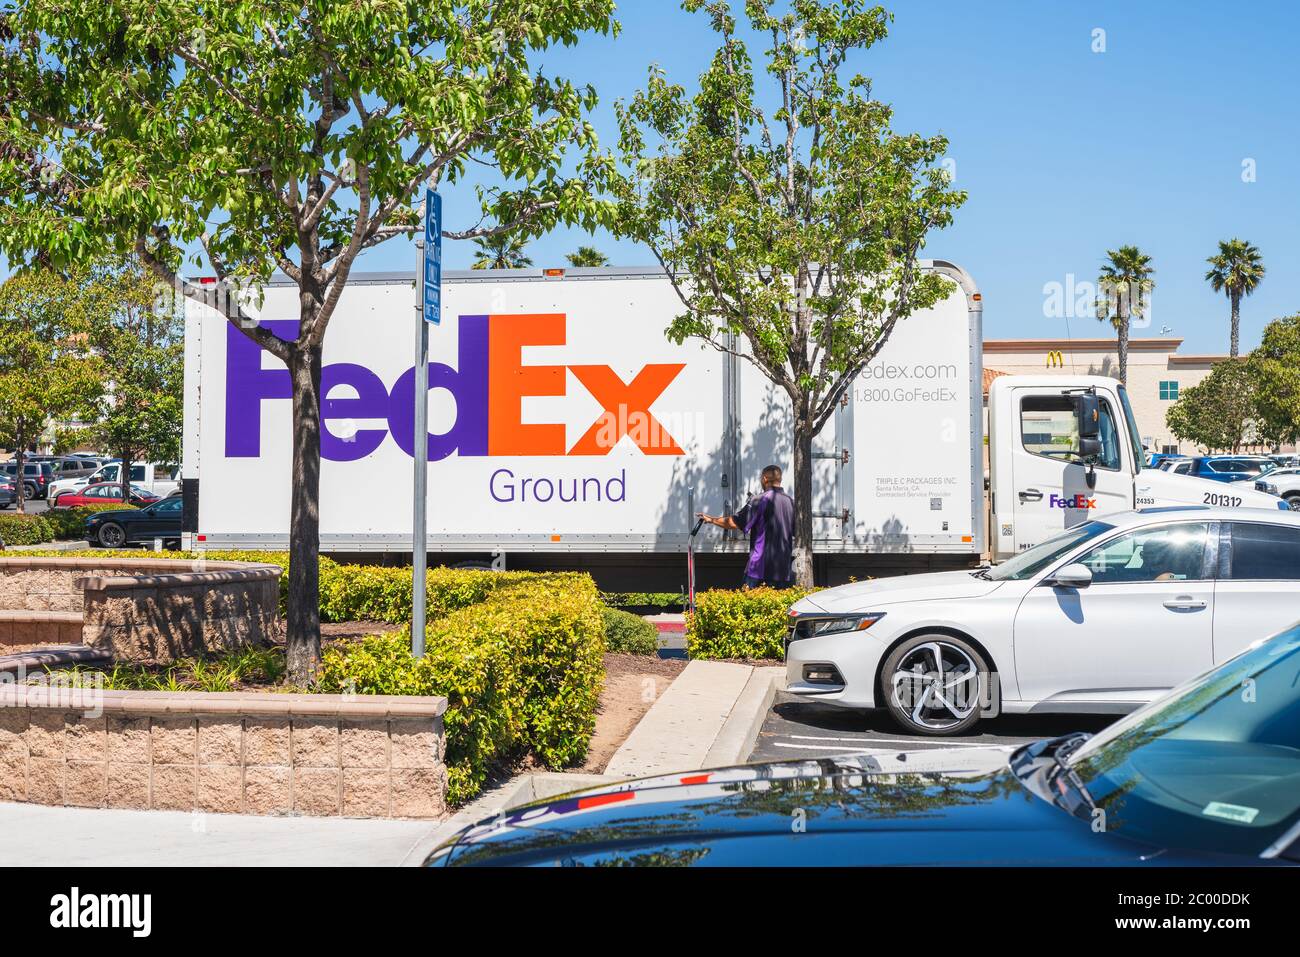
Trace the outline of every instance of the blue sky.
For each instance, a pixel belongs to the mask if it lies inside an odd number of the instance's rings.
[[[1111,332],[1086,313],[1067,320],[1046,315],[1044,285],[1094,280],[1106,249],[1133,242],[1153,257],[1157,280],[1149,328],[1134,330],[1138,337],[1167,333],[1185,339],[1182,353],[1227,352],[1228,306],[1202,279],[1218,240],[1238,236],[1260,246],[1269,275],[1243,306],[1242,348],[1253,347],[1268,320],[1300,311],[1294,266],[1300,259],[1300,114],[1300,59],[1294,54],[1300,3],[1262,2],[1240,5],[1199,0],[980,0],[896,0],[890,37],[852,63],[874,81],[874,95],[895,107],[895,130],[946,134],[958,185],[970,193],[952,228],[933,234],[925,254],[958,262],[974,276],[984,295],[986,337],[1090,337]],[[619,38],[589,36],[577,47],[550,51],[541,62],[546,71],[596,85],[602,100],[594,118],[603,141],[613,146],[616,135],[612,104],[642,86],[652,61],[690,90],[716,45],[704,17],[682,13],[676,0],[621,0],[618,16],[623,28]],[[650,253],[632,242],[561,229],[531,242],[527,251],[537,266],[564,265],[564,254],[585,242],[604,250],[615,265],[652,265]],[[415,269],[415,253],[409,242],[395,239],[364,256],[359,269]],[[464,228],[478,219],[474,195],[468,186],[443,189],[449,229]],[[445,266],[462,269],[472,260],[473,244],[460,241],[445,249]],[[1105,52],[1093,52],[1095,30],[1105,30]],[[1243,162],[1253,163],[1254,181],[1243,182]]]
[[[1152,255],[1157,272],[1151,326],[1134,335],[1157,335],[1165,325],[1186,341],[1181,352],[1227,352],[1228,304],[1204,283],[1205,261],[1220,239],[1239,236],[1259,245],[1269,273],[1256,294],[1243,304],[1243,348],[1253,347],[1268,319],[1300,311],[1293,266],[1300,260],[1300,117],[1294,99],[1300,87],[1300,60],[1294,53],[1300,6],[1286,3],[1134,2],[909,2],[891,5],[896,17],[888,39],[857,60],[855,68],[874,79],[875,96],[895,106],[895,129],[947,135],[958,184],[970,194],[951,228],[933,235],[926,254],[959,262],[973,274],[984,293],[986,337],[1054,337],[1067,335],[1066,320],[1044,316],[1044,284],[1094,279],[1106,249],[1133,242]],[[622,0],[618,15],[624,29],[617,39],[595,38],[545,57],[545,69],[596,85],[603,100],[595,118],[603,139],[615,139],[612,102],[637,90],[651,61],[661,63],[672,80],[691,87],[713,50],[713,35],[701,17],[684,14],[673,0]],[[653,263],[644,247],[563,229],[529,244],[536,265],[563,265],[563,255],[585,241],[600,247],[617,266]],[[390,243],[369,255],[361,268],[413,268],[414,254],[406,244]],[[447,196],[450,228],[461,227],[472,212],[472,196]],[[1105,335],[1108,329],[1087,315],[1068,320],[1074,337]],[[473,255],[470,243],[452,243],[445,252],[447,267],[464,267]],[[1093,29],[1105,29],[1105,53],[1093,53]],[[1243,160],[1254,160],[1256,181],[1242,182]]]

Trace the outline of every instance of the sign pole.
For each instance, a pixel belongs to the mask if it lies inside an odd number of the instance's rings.
[[[415,243],[420,254],[417,282],[414,405],[414,450],[413,573],[411,636],[413,657],[422,657],[425,649],[426,616],[428,433],[428,360],[429,324],[440,324],[441,236],[441,196],[429,188],[426,192],[423,239]]]

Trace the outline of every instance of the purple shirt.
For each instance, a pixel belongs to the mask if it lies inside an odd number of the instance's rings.
[[[781,488],[773,488],[749,500],[733,517],[738,527],[750,535],[750,556],[745,573],[747,577],[761,580],[767,583],[785,583],[793,580],[792,549],[794,506],[792,499]]]

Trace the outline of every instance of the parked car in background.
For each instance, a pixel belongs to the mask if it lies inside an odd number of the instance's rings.
[[[981,767],[993,748],[950,750],[951,770],[911,773],[913,758],[935,762],[943,751],[848,756],[697,771],[608,784],[505,810],[461,831],[430,854],[425,866],[989,865],[1052,866],[1279,865],[1300,863],[1300,687],[1300,627],[1293,626],[1184,684],[1098,734],[1076,733],[1038,741],[1011,751],[994,770]],[[798,809],[806,826],[792,833],[791,809]]]
[[[16,500],[14,485],[10,482],[0,482],[0,509],[7,509],[13,507]]]
[[[1293,510],[1300,510],[1300,467],[1288,467],[1277,469],[1265,474],[1255,482],[1255,489],[1271,494],[1277,495],[1288,503]]]
[[[1215,455],[1166,460],[1160,467],[1166,471],[1226,483],[1252,481],[1276,468],[1276,464],[1266,456],[1240,455]]]
[[[130,483],[141,487],[163,498],[179,486],[179,467],[153,463],[133,463],[130,472]],[[121,481],[121,465],[116,459],[99,467],[86,476],[57,481],[50,487],[52,496],[87,485],[104,482],[112,483]]]
[[[165,498],[135,511],[120,510],[97,513],[89,516],[86,522],[86,536],[92,544],[108,548],[118,548],[125,545],[151,542],[156,539],[162,539],[166,544],[177,545],[181,542],[182,510],[182,498]]]
[[[51,498],[51,508],[67,508],[122,503],[121,485],[116,483],[97,483],[62,492]],[[160,500],[159,496],[138,486],[131,486],[128,504],[139,506],[148,505]]]
[[[49,460],[54,473],[54,482],[69,479],[87,478],[92,474],[104,463],[100,460],[93,458],[73,456],[62,457]]]
[[[46,498],[49,487],[54,478],[52,466],[47,461],[29,462],[25,461],[23,465],[22,481],[24,488],[24,498],[32,500]],[[17,471],[17,462],[11,462],[0,465],[0,474],[14,481]]]
[[[843,585],[813,593],[792,606],[786,652],[788,692],[832,706],[862,709],[885,708],[907,732],[936,736],[968,733],[983,717],[998,713],[1094,712],[1123,713],[1149,701],[1192,676],[1237,653],[1258,635],[1273,633],[1300,619],[1300,515],[1279,502],[1276,510],[1211,507],[1160,508],[1118,514],[1079,525],[996,566],[976,570],[908,575]]]

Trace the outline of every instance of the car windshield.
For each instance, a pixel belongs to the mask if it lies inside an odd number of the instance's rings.
[[[1163,846],[1193,847],[1215,852],[1261,854],[1273,847],[1274,854],[1295,838],[1294,828],[1300,816],[1300,625],[1296,625],[1191,681],[1088,740],[1069,760],[1102,815],[1107,831]],[[1082,810],[1096,818],[1098,810]]]
[[[1105,522],[1093,521],[1075,527],[1029,549],[988,570],[987,577],[993,581],[1023,580],[1033,576],[1051,564],[1062,555],[1084,542],[1111,530],[1114,526]]]

